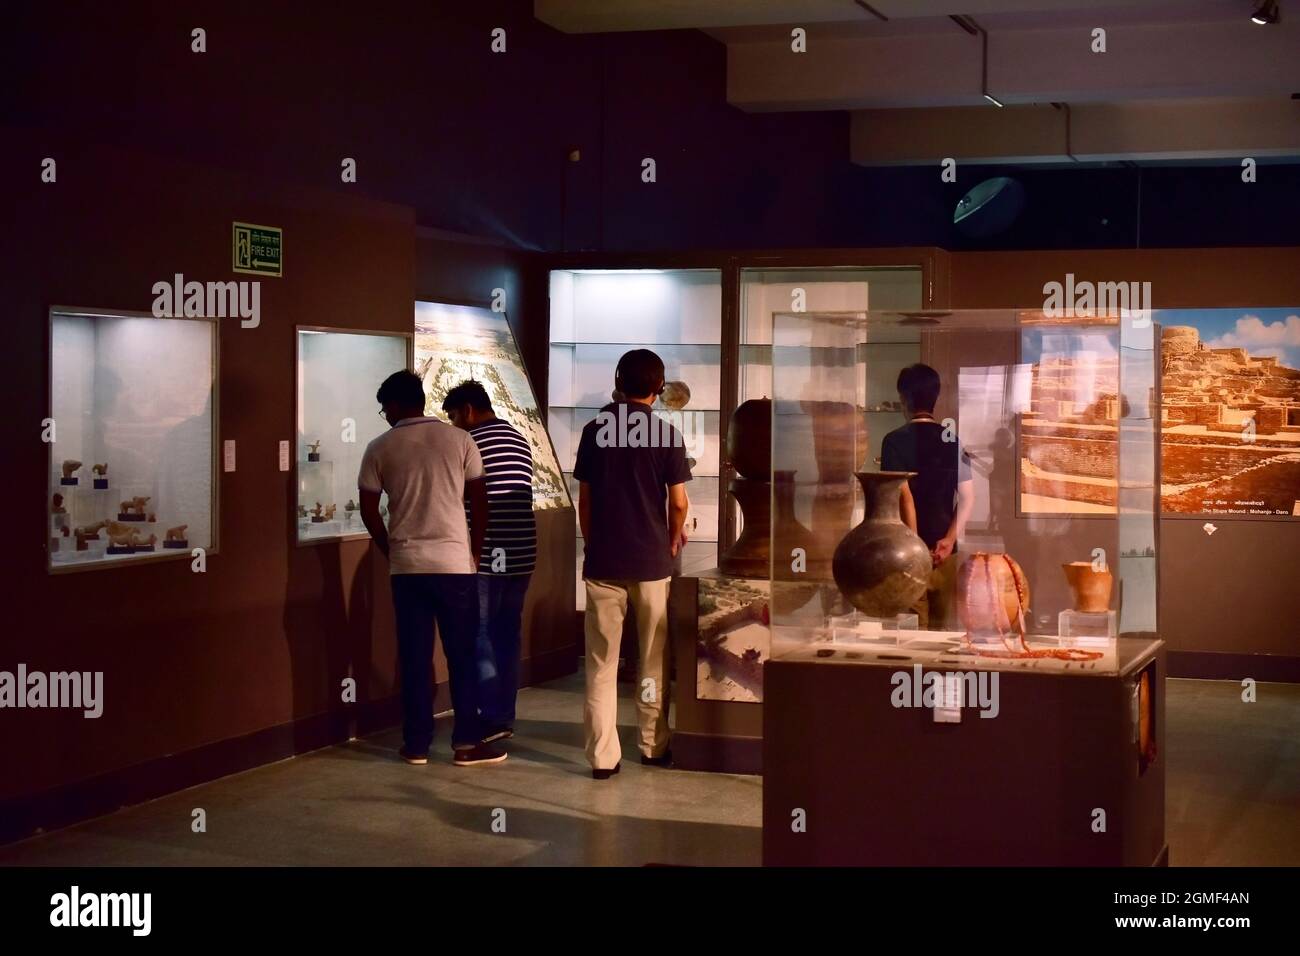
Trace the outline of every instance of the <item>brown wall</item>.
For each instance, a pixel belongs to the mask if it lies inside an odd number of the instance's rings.
[[[1211,537],[1203,532],[1204,517],[1164,517],[1160,523],[1160,633],[1169,645],[1171,675],[1299,679],[1300,649],[1300,592],[1295,587],[1295,568],[1300,565],[1300,522],[1283,520],[1268,521],[1214,517],[1217,530]],[[1300,305],[1300,248],[1239,248],[1229,249],[1059,251],[1039,252],[960,252],[950,254],[951,306],[958,308],[1041,307],[1044,284],[1074,273],[1076,281],[1150,281],[1154,308],[1288,307]]]
[[[168,776],[167,763],[218,742],[246,738],[256,744],[223,752],[235,763],[212,762],[208,777],[234,769],[256,751],[265,760],[327,741],[394,717],[395,651],[385,569],[365,540],[298,548],[292,542],[293,474],[278,471],[278,442],[295,436],[295,324],[410,331],[414,270],[414,222],[409,209],[340,194],[264,188],[256,179],[140,155],[10,133],[1,165],[11,200],[3,243],[8,371],[1,384],[12,545],[5,558],[5,614],[0,669],[103,671],[104,714],[95,721],[66,710],[1,711],[0,801],[142,769],[168,789],[194,778]],[[231,222],[235,219],[284,227],[284,277],[262,279],[260,328],[242,329],[237,319],[220,321],[220,438],[237,441],[237,472],[220,475],[220,542],[201,575],[182,560],[50,576],[43,551],[46,453],[38,425],[48,413],[48,310],[52,304],[149,312],[152,284],[178,273],[201,281],[252,278],[231,273]],[[40,159],[57,158],[57,183],[39,182]],[[358,704],[341,703],[340,681],[356,677]],[[8,825],[32,809],[10,806]],[[156,789],[146,784],[127,790],[140,797]]]

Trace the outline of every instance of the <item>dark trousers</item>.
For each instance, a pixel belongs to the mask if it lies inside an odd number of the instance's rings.
[[[521,648],[521,617],[531,575],[510,575],[478,574],[479,623],[477,653],[481,716],[486,727],[509,726],[514,724]]]
[[[481,740],[475,653],[479,606],[475,574],[399,574],[391,576],[401,673],[401,691],[404,717],[403,734],[408,753],[426,753],[433,739],[433,655],[435,619],[448,664],[452,701],[455,714],[452,737],[453,747],[472,746]]]

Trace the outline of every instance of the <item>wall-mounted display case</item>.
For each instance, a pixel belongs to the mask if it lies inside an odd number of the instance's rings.
[[[411,367],[411,335],[300,326],[297,331],[296,468],[297,503],[295,521],[297,543],[308,544],[367,534],[360,517],[357,479],[362,456],[368,443],[389,429],[374,396],[381,382],[395,371]],[[386,498],[381,499],[381,513],[386,509]]]
[[[214,553],[217,542],[216,475],[215,471],[217,326],[216,321],[55,307],[50,314],[50,419],[47,430],[49,452],[47,562],[51,572],[111,566],[118,563],[176,557],[190,558],[195,547]]]
[[[996,311],[929,313],[869,310],[777,314],[773,350],[773,469],[791,485],[772,498],[772,655],[830,661],[913,660],[1113,673],[1116,636],[1156,632],[1156,573],[1159,327],[1146,317],[1053,320],[1038,312]],[[932,415],[906,425],[876,413],[883,396],[895,388],[897,354],[904,349],[937,372],[940,392]],[[970,516],[949,557],[944,548],[960,484],[971,497]],[[920,537],[900,520],[905,484],[916,504]]]
[[[445,418],[442,405],[448,391],[467,379],[479,381],[487,392],[496,415],[517,429],[530,443],[534,466],[533,498],[534,511],[572,508],[567,482],[560,468],[554,446],[543,422],[535,390],[528,375],[505,313],[474,305],[418,301],[415,305],[415,368],[424,383],[427,416]]]

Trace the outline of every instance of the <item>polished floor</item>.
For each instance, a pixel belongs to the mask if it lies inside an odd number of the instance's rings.
[[[393,757],[399,735],[388,732],[213,782],[68,829],[0,848],[0,865],[755,865],[760,862],[761,778],[642,768],[635,757],[630,697],[622,702],[623,773],[607,782],[592,781],[582,751],[580,676],[522,691],[518,728],[506,764],[478,769],[456,769],[443,749],[427,767],[408,767]],[[1173,865],[1300,865],[1300,685],[1259,685],[1256,703],[1242,703],[1240,686],[1229,682],[1171,681],[1168,686],[1167,829]],[[206,810],[207,832],[191,832],[193,809]]]

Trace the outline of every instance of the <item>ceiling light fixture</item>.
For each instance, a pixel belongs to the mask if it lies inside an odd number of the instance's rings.
[[[1271,25],[1279,22],[1280,14],[1278,0],[1263,0],[1257,7],[1251,18],[1252,22],[1259,25]]]
[[[1005,105],[989,92],[988,81],[988,35],[986,30],[976,24],[982,39],[982,94],[984,98],[998,108],[1002,108]]]

